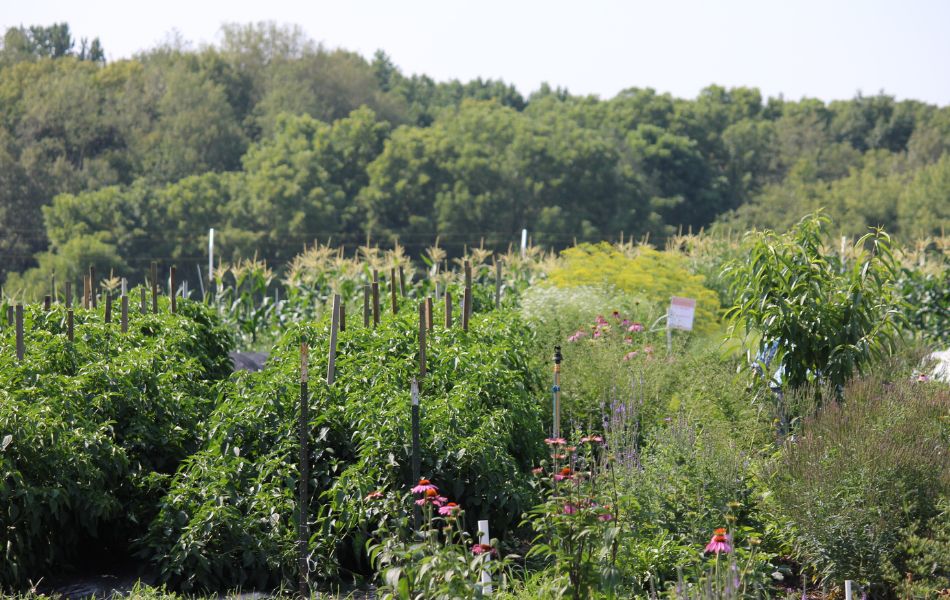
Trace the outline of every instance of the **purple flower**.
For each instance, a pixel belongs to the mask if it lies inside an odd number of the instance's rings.
[[[412,488],[411,491],[414,494],[419,494],[423,495],[428,493],[430,490],[434,490],[437,494],[437,487],[431,484],[431,482],[427,479],[420,479],[418,485]]]
[[[714,533],[710,541],[705,548],[704,553],[714,553],[718,555],[720,553],[729,553],[733,551],[731,544],[730,536],[726,532],[726,528],[717,528]]]

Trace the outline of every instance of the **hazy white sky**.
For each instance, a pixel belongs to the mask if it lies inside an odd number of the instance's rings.
[[[693,97],[708,84],[758,86],[765,95],[845,99],[882,90],[899,98],[913,98],[945,106],[950,103],[950,0],[675,0],[500,1],[374,0],[329,1],[249,0],[0,0],[0,27],[68,22],[76,38],[99,36],[111,61],[154,46],[175,30],[196,46],[217,41],[221,23],[268,21],[300,25],[310,37],[330,47],[342,47],[369,56],[382,48],[406,74],[425,73],[437,79],[503,78],[527,95],[545,81],[576,94],[595,94],[607,99],[626,87],[650,87],[682,97]]]

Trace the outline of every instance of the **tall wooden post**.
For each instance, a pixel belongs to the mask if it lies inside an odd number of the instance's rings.
[[[332,386],[335,380],[335,363],[340,311],[341,307],[341,295],[335,294],[333,299],[331,321],[330,339],[328,360],[327,385]]]
[[[420,429],[419,383],[415,377],[411,382],[411,462],[412,480],[411,485],[416,485],[421,478],[421,458]],[[421,508],[418,506],[414,506],[414,525],[417,530],[421,525]]]
[[[404,269],[401,264],[399,267],[399,273],[400,295],[404,298],[406,295],[406,284],[405,280]]]
[[[372,286],[373,320],[374,327],[379,325],[380,320],[380,310],[379,289],[378,272],[374,270]]]
[[[446,329],[451,329],[453,323],[452,314],[453,307],[452,304],[452,297],[450,293],[446,292],[444,297],[445,313],[445,317],[444,324]]]
[[[176,300],[177,296],[176,291],[177,291],[176,280],[176,266],[171,266],[169,273],[169,286],[170,308],[170,312],[174,315],[177,311],[177,304]]]
[[[158,275],[157,262],[153,261],[151,263],[151,281],[152,303],[152,313],[158,313]]]
[[[425,303],[420,301],[419,308],[419,378],[421,379],[425,377],[426,373],[426,330],[425,307]]]
[[[495,305],[496,309],[499,309],[501,305],[502,273],[502,266],[500,261],[496,259],[495,264]]]
[[[122,333],[127,333],[128,329],[128,307],[129,309],[128,296],[124,293],[121,297],[121,329]]]
[[[74,342],[74,312],[72,308],[67,308],[67,338],[69,342]]]
[[[364,327],[368,328],[370,321],[370,302],[371,288],[368,284],[363,287],[364,294],[363,295],[363,323]]]
[[[107,324],[111,323],[112,317],[112,293],[106,293],[105,300],[105,307],[104,322]]]
[[[398,310],[397,292],[396,285],[396,272],[395,268],[391,268],[390,278],[391,306],[393,315],[397,314]]]
[[[309,598],[309,574],[308,547],[309,535],[308,531],[309,513],[309,426],[308,361],[308,347],[307,343],[302,343],[300,349],[300,405],[298,426],[299,448],[298,514],[298,537],[297,541],[299,577],[298,590],[301,598]]]
[[[433,329],[433,301],[431,297],[427,297],[425,300],[425,316],[427,329],[430,333]]]
[[[16,330],[15,334],[16,338],[16,354],[18,362],[22,362],[25,353],[24,334],[24,323],[23,304],[17,303],[15,309],[15,326]]]
[[[93,310],[97,308],[97,302],[95,272],[95,267],[90,265],[89,270],[89,284],[90,302],[90,306]]]

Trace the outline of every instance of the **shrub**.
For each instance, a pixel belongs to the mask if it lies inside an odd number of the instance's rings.
[[[118,323],[104,324],[102,311],[75,311],[75,342],[66,341],[66,311],[58,304],[47,313],[37,306],[25,309],[26,354],[22,363],[15,362],[12,327],[4,327],[0,341],[0,440],[0,528],[4,533],[5,560],[0,562],[0,585],[18,586],[53,569],[64,569],[83,552],[99,547],[124,548],[153,516],[164,476],[175,471],[177,464],[200,445],[198,424],[212,408],[215,382],[230,371],[228,354],[230,339],[204,307],[184,301],[178,315],[131,313],[129,333],[121,334]]]
[[[222,388],[219,406],[208,421],[206,445],[180,469],[144,542],[143,553],[156,562],[162,579],[186,589],[269,584],[294,578],[295,493],[297,474],[295,420],[298,403],[298,345],[301,338],[313,343],[311,374],[326,372],[328,321],[292,327],[274,350],[265,372],[239,376]],[[422,383],[422,471],[467,509],[469,515],[491,519],[493,531],[501,537],[535,501],[525,474],[541,452],[541,424],[535,401],[541,385],[528,354],[532,334],[510,310],[474,315],[469,332],[438,327],[428,337],[428,372]],[[339,337],[335,384],[331,389],[311,379],[312,476],[311,571],[318,578],[334,577],[341,568],[368,571],[363,547],[379,517],[363,498],[373,490],[396,490],[410,480],[410,381],[417,373],[417,312],[405,301],[397,317],[387,317],[376,330],[350,325]]]
[[[548,282],[559,287],[594,286],[608,286],[660,306],[660,314],[664,314],[671,295],[694,298],[697,302],[694,328],[699,331],[707,331],[715,328],[718,319],[719,303],[717,294],[703,285],[704,277],[689,273],[684,258],[672,253],[660,252],[644,246],[623,252],[610,244],[604,242],[596,245],[584,244],[562,251],[559,265],[550,271]]]
[[[768,469],[769,510],[779,523],[789,525],[787,541],[798,559],[824,579],[853,579],[875,584],[886,583],[883,573],[903,573],[902,565],[908,560],[907,550],[902,548],[902,531],[915,524],[927,531],[938,513],[938,502],[950,492],[950,458],[946,417],[950,408],[950,393],[939,384],[887,383],[878,378],[867,378],[850,383],[844,390],[842,403],[828,404],[804,422],[800,433],[786,440],[784,451]]]

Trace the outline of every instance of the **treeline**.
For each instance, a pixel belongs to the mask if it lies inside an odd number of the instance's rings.
[[[91,263],[101,272],[142,273],[151,259],[187,264],[205,257],[208,227],[215,227],[220,256],[263,256],[277,265],[317,238],[353,246],[370,239],[417,248],[436,240],[453,252],[472,242],[508,246],[526,226],[535,242],[557,246],[624,235],[662,238],[679,228],[784,226],[821,205],[852,234],[878,224],[907,239],[934,234],[950,223],[950,109],[879,95],[836,101],[764,99],[757,89],[710,87],[689,101],[646,89],[629,89],[606,101],[544,86],[526,98],[501,81],[437,82],[423,75],[406,76],[380,51],[371,62],[354,53],[316,45],[297,29],[265,24],[224,26],[220,45],[195,49],[176,39],[128,59],[106,64],[98,39],[77,49],[67,25],[8,29],[0,49],[0,253],[7,291],[41,289],[53,273],[73,277]]]

